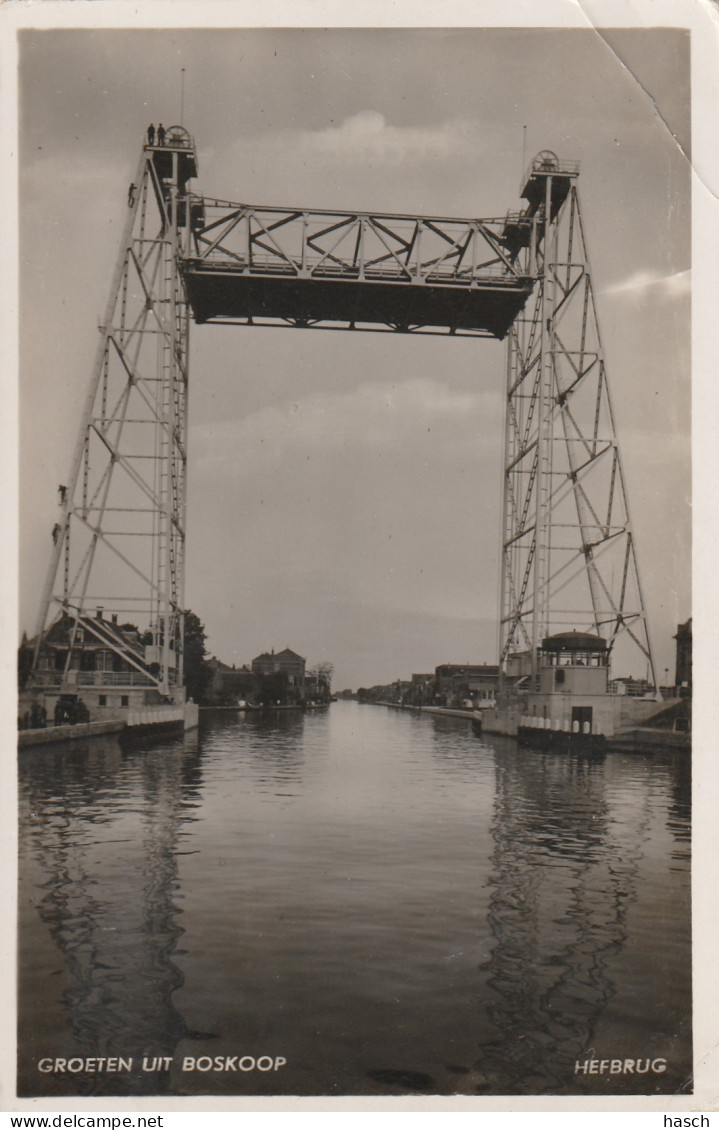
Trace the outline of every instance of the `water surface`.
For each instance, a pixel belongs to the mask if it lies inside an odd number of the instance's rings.
[[[340,702],[322,713],[279,713],[264,719],[223,712],[204,714],[199,734],[124,753],[113,740],[21,754],[19,1092],[24,1095],[159,1094],[594,1094],[671,1093],[691,1088],[689,773],[687,760],[660,753],[581,756],[519,749],[511,739],[477,738],[467,722]],[[133,1056],[131,1072],[40,1073],[40,1058]],[[287,1060],[276,1070],[182,1071],[185,1058],[243,1057]],[[583,1074],[576,1064],[613,1059],[666,1060],[666,1072]],[[141,1071],[142,1057],[169,1059],[167,1070]]]

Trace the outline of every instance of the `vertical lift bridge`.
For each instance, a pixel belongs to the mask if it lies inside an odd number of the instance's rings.
[[[622,638],[640,653],[653,674],[650,643],[599,332],[577,189],[578,166],[544,150],[532,161],[520,188],[525,208],[491,220],[259,206],[202,197],[189,187],[198,172],[194,141],[183,127],[172,127],[162,141],[142,147],[67,486],[61,489],[61,508],[37,625],[34,677],[44,635],[60,610],[73,625],[65,670],[70,669],[76,634],[87,629],[136,668],[137,679],[169,699],[181,696],[182,676],[190,323],[367,331],[507,339],[500,637],[500,665],[505,671],[521,663],[534,674],[543,636],[570,628],[595,631],[612,647]],[[132,619],[144,629],[145,662],[127,652],[107,624]]]

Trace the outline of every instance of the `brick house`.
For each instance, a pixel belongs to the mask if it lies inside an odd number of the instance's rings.
[[[206,667],[211,673],[205,694],[208,705],[219,705],[236,706],[239,701],[254,702],[258,691],[258,676],[245,666],[239,668],[228,665],[213,657],[206,661]]]
[[[287,691],[285,704],[301,703],[305,698],[305,672],[306,660],[288,647],[280,652],[263,653],[252,660],[251,667],[253,673],[261,679],[270,676],[282,676],[286,683]]]
[[[444,664],[435,668],[435,692],[438,703],[448,706],[461,706],[471,699],[475,705],[490,704],[496,697],[499,666],[490,664],[474,665],[465,665]]]

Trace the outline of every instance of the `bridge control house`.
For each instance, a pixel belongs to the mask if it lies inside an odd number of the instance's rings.
[[[550,721],[549,734],[553,730],[584,737],[612,732],[610,721],[612,699],[608,697],[609,657],[606,640],[591,633],[571,631],[546,637],[539,652],[539,693],[528,697],[526,724],[524,728],[537,729],[536,719],[541,720],[542,728]]]
[[[517,737],[520,743],[536,747],[569,745],[601,747],[610,738],[652,716],[658,709],[656,696],[639,699],[612,692],[609,682],[609,651],[606,640],[592,633],[573,630],[552,635],[543,640],[538,657],[538,675],[535,683],[530,673],[532,656],[522,653],[513,656],[507,672],[514,681],[510,688],[499,693],[496,709],[485,711],[482,730],[489,733],[503,733]]]

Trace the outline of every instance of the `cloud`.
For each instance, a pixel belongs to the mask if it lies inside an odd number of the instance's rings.
[[[472,143],[471,129],[468,123],[461,121],[448,121],[432,127],[403,127],[390,125],[382,113],[374,110],[364,110],[345,119],[341,124],[314,131],[301,131],[294,135],[294,143],[304,150],[324,155],[335,155],[343,159],[361,162],[372,159],[395,163],[433,158],[447,158],[471,154],[477,148]],[[281,144],[286,145],[288,137],[282,137]]]
[[[190,488],[190,523],[194,532],[188,573],[201,573],[208,593],[233,591],[247,608],[243,617],[278,615],[278,599],[287,620],[302,618],[292,638],[302,638],[312,621],[330,616],[335,602],[439,617],[459,623],[488,613],[495,596],[496,466],[501,435],[501,397],[482,390],[458,389],[440,377],[418,377],[406,381],[374,380],[344,393],[326,390],[260,408],[243,419],[195,427],[189,439],[193,465]]]
[[[324,193],[335,191],[345,201],[354,188],[362,197],[376,177],[380,176],[385,201],[393,185],[406,201],[409,189],[415,190],[434,174],[446,187],[447,169],[452,168],[458,176],[472,168],[485,145],[475,125],[457,118],[426,126],[392,125],[382,113],[368,109],[349,116],[339,123],[315,129],[285,128],[243,137],[223,151],[221,162],[215,151],[208,149],[201,153],[202,167],[213,169],[212,178],[227,186],[223,191],[232,192],[231,184],[242,185],[242,199],[256,191],[272,198],[276,191],[282,195],[291,185],[293,193],[310,193],[316,198],[318,184],[322,184]]]
[[[604,289],[602,293],[608,295],[623,294],[640,299],[656,299],[675,300],[689,295],[691,290],[691,271],[687,270],[664,276],[657,273],[645,270],[634,273],[627,278]]]
[[[472,416],[486,428],[487,421],[499,425],[500,399],[488,392],[457,391],[442,381],[424,377],[406,381],[365,383],[348,393],[319,392],[300,400],[262,408],[240,421],[228,421],[194,428],[191,438],[195,474],[212,476],[216,473],[246,478],[249,463],[253,475],[275,469],[300,457],[344,458],[350,451],[389,456],[395,459],[423,444],[437,461],[476,460],[477,428],[471,424]]]

